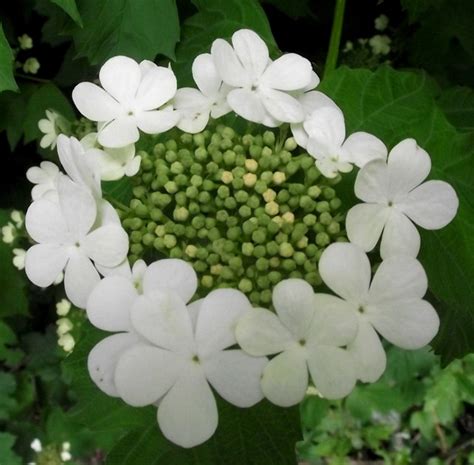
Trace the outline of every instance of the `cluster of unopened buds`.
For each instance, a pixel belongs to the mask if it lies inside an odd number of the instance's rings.
[[[308,60],[294,54],[285,54],[273,61],[264,42],[251,30],[240,30],[232,35],[232,43],[217,38],[209,53],[197,56],[191,69],[198,88],[178,88],[172,69],[120,56],[109,59],[100,69],[100,85],[82,82],[73,90],[73,99],[80,113],[98,126],[81,140],[59,134],[56,145],[64,172],[47,160],[29,171],[28,178],[36,184],[26,218],[26,230],[36,243],[26,253],[26,273],[33,284],[49,287],[63,271],[66,296],[75,306],[85,309],[91,324],[112,334],[93,347],[88,360],[89,375],[101,390],[134,406],[156,405],[158,424],[167,439],[188,448],[210,439],[219,423],[214,391],[227,402],[246,409],[265,398],[281,407],[299,404],[311,382],[322,396],[335,400],[349,394],[357,381],[375,382],[385,370],[386,356],[380,337],[404,349],[416,349],[428,344],[438,331],[439,319],[433,307],[423,298],[427,290],[427,277],[417,258],[421,242],[417,227],[436,230],[448,224],[456,214],[459,199],[446,182],[426,180],[431,168],[430,156],[411,139],[403,140],[388,152],[381,140],[363,131],[346,136],[343,112],[330,98],[315,89],[319,81]],[[133,198],[128,205],[102,195],[101,181],[117,180],[125,176],[132,176]],[[346,211],[337,195],[337,182],[356,165],[355,193],[362,202]],[[248,121],[246,132],[224,125],[228,112]],[[380,259],[372,252],[380,242]],[[324,283],[328,292],[317,289]]]

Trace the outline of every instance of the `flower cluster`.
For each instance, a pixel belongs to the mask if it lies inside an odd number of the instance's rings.
[[[97,125],[79,139],[58,135],[57,148],[64,173],[50,161],[30,169],[27,177],[35,184],[32,203],[26,214],[26,230],[36,243],[26,253],[26,273],[33,283],[46,288],[63,272],[66,295],[75,306],[85,309],[91,324],[112,334],[97,344],[89,354],[88,367],[91,378],[101,390],[134,406],[156,405],[157,421],[166,438],[184,447],[194,447],[210,438],[219,424],[215,394],[238,407],[249,408],[264,397],[283,408],[301,402],[311,382],[322,396],[335,399],[348,395],[357,381],[375,382],[385,370],[385,353],[380,337],[404,349],[415,349],[428,344],[438,331],[439,319],[433,307],[425,300],[427,277],[417,258],[421,239],[415,225],[428,229],[441,229],[455,217],[458,201],[455,192],[445,181],[425,181],[431,167],[429,155],[410,138],[399,143],[389,152],[381,140],[365,131],[347,135],[342,111],[329,97],[314,89],[320,82],[307,59],[288,53],[272,61],[266,44],[253,31],[241,30],[232,35],[232,44],[218,38],[208,53],[196,57],[192,69],[197,88],[179,88],[172,69],[119,56],[109,59],[99,71],[100,85],[84,82],[73,90],[73,99],[80,112]],[[132,177],[133,195],[127,206],[111,199],[118,211],[103,197],[101,181],[115,181],[125,176]],[[346,211],[337,194],[337,184],[354,166],[358,168],[354,193],[363,202]],[[246,131],[213,122],[231,112],[250,122]],[[369,254],[380,242],[380,259]],[[316,289],[323,283],[332,295]]]

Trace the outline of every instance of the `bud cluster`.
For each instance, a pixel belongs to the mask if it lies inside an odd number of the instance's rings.
[[[269,304],[271,300],[271,289],[281,280],[289,277],[302,278],[313,285],[321,284],[317,263],[325,247],[333,242],[345,240],[340,201],[333,187],[341,178],[325,179],[315,166],[313,158],[306,153],[296,153],[297,145],[293,138],[277,138],[273,132],[239,135],[232,128],[219,125],[214,129],[194,135],[176,132],[173,138],[153,144],[151,149],[138,152],[142,159],[141,172],[132,179],[135,185],[129,211],[122,214],[122,222],[131,239],[131,259],[165,257],[180,258],[190,262],[200,277],[200,294],[205,295],[212,289],[223,287],[238,288],[249,296],[254,304]]]

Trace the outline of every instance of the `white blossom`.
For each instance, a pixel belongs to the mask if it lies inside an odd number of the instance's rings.
[[[49,193],[55,193],[57,189],[57,179],[60,172],[58,166],[49,161],[42,161],[39,167],[32,167],[27,170],[26,176],[29,181],[35,185],[32,190],[31,194],[33,200],[37,200]]]
[[[357,323],[354,313],[346,309],[329,307],[325,299],[314,293],[313,289],[306,281],[299,279],[287,279],[279,283],[273,290],[273,304],[276,310],[276,314],[264,309],[253,309],[240,319],[236,328],[236,337],[239,344],[245,352],[255,356],[279,354],[269,362],[264,371],[261,383],[264,394],[271,402],[281,406],[289,406],[299,403],[303,398],[308,387],[308,368],[317,390],[324,396],[332,399],[345,397],[355,386],[356,376],[351,355],[341,347],[346,345],[354,339],[357,329]]]
[[[58,202],[42,198],[32,203],[27,212],[25,222],[28,233],[37,244],[28,249],[26,257],[26,273],[30,280],[38,286],[46,287],[52,284],[61,272],[65,270],[64,280],[66,293],[70,301],[79,307],[84,308],[89,294],[100,279],[97,271],[92,262],[106,266],[114,266],[123,261],[128,251],[128,237],[124,230],[117,224],[96,225],[98,209],[92,194],[82,186],[71,181],[68,177],[61,175],[58,180]]]
[[[171,109],[161,109],[174,97],[177,87],[176,78],[171,69],[158,66],[150,61],[143,61],[139,64],[129,57],[117,56],[108,60],[102,67],[99,74],[101,87],[89,82],[80,83],[73,90],[73,100],[80,112],[88,119],[101,123],[98,133],[98,140],[102,146],[115,148],[122,147],[135,142],[139,140],[139,129],[148,134],[155,134],[165,132],[176,125],[179,114]]]
[[[386,364],[386,355],[377,332],[394,345],[409,350],[421,348],[430,342],[437,333],[440,319],[431,304],[423,299],[427,289],[427,277],[421,265],[416,259],[408,257],[395,257],[382,261],[371,281],[371,267],[368,257],[358,246],[348,243],[334,243],[325,249],[319,261],[319,272],[325,284],[340,297],[323,294],[319,294],[327,309],[332,312],[337,310],[351,312],[358,317],[358,329],[356,337],[348,346],[348,350],[353,356],[359,379],[365,382],[374,382],[382,375]]]
[[[142,406],[159,403],[157,417],[159,425],[165,437],[183,447],[192,447],[202,443],[212,436],[218,425],[218,412],[211,386],[227,401],[241,408],[254,405],[263,398],[260,386],[260,378],[267,361],[265,357],[253,357],[240,350],[225,350],[236,344],[234,329],[237,319],[251,308],[250,303],[242,292],[230,289],[218,289],[210,293],[207,297],[192,304],[190,311],[175,291],[158,291],[140,296],[131,309],[131,324],[145,341],[129,349],[120,355],[115,374],[115,381],[119,395],[130,405]]]
[[[366,251],[373,250],[382,235],[380,250],[382,258],[399,255],[417,256],[420,246],[420,236],[413,223],[430,230],[439,229],[447,225],[455,216],[459,202],[454,189],[444,181],[431,180],[424,182],[431,169],[431,161],[428,153],[417,145],[415,139],[405,139],[392,149],[387,160],[375,160],[364,166],[357,175],[355,186],[356,197],[367,203],[358,204],[349,210],[346,220],[346,228],[350,241],[360,246]]]
[[[206,53],[197,56],[192,65],[192,72],[194,80],[197,85],[198,89],[190,88],[187,87],[178,89],[174,101],[174,107],[180,113],[180,118],[177,125],[179,129],[187,132],[194,133],[202,131],[206,126],[210,117],[216,119],[228,113],[231,109],[226,99],[227,95],[232,88],[224,83],[218,74],[211,55]]]
[[[212,46],[211,54],[218,73],[224,83],[233,88],[227,95],[227,102],[234,111],[245,119],[272,127],[276,127],[283,122],[297,123],[303,120],[304,114],[300,103],[289,92],[304,90],[310,85],[314,77],[310,62],[306,59],[296,54],[285,54],[273,62],[269,57],[269,52],[266,44],[254,31],[243,29],[234,33],[232,37],[232,46],[226,41],[222,39],[215,40]]]
[[[44,149],[50,147],[48,148],[54,149],[56,146],[57,139],[60,133],[58,126],[57,121],[60,115],[54,111],[50,110],[46,110],[46,118],[39,120],[38,125],[39,130],[44,134],[40,141],[40,147]]]

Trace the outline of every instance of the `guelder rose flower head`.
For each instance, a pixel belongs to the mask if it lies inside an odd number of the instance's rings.
[[[100,279],[99,275],[93,263],[112,267],[123,261],[128,251],[128,238],[126,232],[118,224],[109,224],[94,228],[97,215],[97,204],[91,193],[62,174],[58,180],[58,201],[42,198],[32,203],[27,212],[25,222],[28,233],[37,244],[27,250],[25,267],[28,278],[35,284],[41,287],[46,287],[53,284],[63,270],[65,271],[64,280],[66,293],[69,299],[78,307],[85,308],[88,296]]]
[[[224,350],[236,344],[234,329],[237,319],[251,308],[248,299],[240,291],[229,289],[220,289],[211,292],[207,297],[192,304],[192,310],[188,309],[177,293],[172,291],[156,291],[139,297],[131,309],[131,322],[138,334],[146,341],[127,350],[120,356],[115,373],[115,383],[119,394],[129,405],[142,406],[159,402],[157,419],[163,434],[171,441],[183,447],[193,447],[209,439],[217,428],[218,420],[218,410],[211,386],[227,401],[240,407],[251,407],[263,398],[260,386],[260,377],[267,360],[263,357],[253,357],[240,350]]]
[[[382,258],[401,255],[417,256],[420,248],[420,236],[414,224],[430,230],[440,229],[448,224],[456,214],[459,203],[455,190],[445,181],[430,180],[423,182],[429,174],[431,167],[431,160],[427,152],[418,146],[414,139],[405,139],[391,150],[387,161],[375,160],[363,167],[357,176],[355,184],[355,195],[365,203],[356,205],[347,213],[346,226],[349,239],[367,252],[373,249],[381,236],[380,253]]]
[[[132,59],[124,56],[117,56],[108,60],[102,67],[99,74],[101,87],[89,82],[84,82],[77,85],[73,91],[72,97],[79,111],[90,120],[103,123],[99,128],[98,137],[99,142],[102,146],[115,148],[120,147],[136,142],[139,138],[139,129],[148,134],[154,134],[164,132],[175,126],[179,115],[171,109],[160,109],[174,97],[177,87],[176,77],[171,69],[158,66],[150,61],[143,61],[139,64]]]
[[[92,379],[100,389],[111,396],[117,396],[114,378],[116,364],[121,353],[142,339],[135,330],[130,319],[130,312],[133,305],[139,296],[157,291],[166,292],[174,292],[185,304],[189,301],[197,290],[198,280],[194,269],[186,262],[176,259],[162,259],[147,266],[143,260],[137,260],[131,269],[127,262],[118,268],[115,273],[108,275],[97,284],[90,295],[87,304],[87,314],[91,323],[98,328],[106,331],[119,333],[108,337],[99,342],[89,354],[88,363],[89,372]]]
[[[344,308],[327,308],[325,300],[318,297],[306,281],[299,279],[289,279],[280,282],[273,290],[273,303],[276,310],[276,314],[264,309],[252,309],[239,320],[236,330],[237,341],[244,351],[255,356],[279,354],[270,361],[264,370],[261,383],[264,394],[271,402],[281,406],[289,406],[299,403],[304,397],[308,384],[308,368],[315,386],[323,396],[330,398],[340,398],[349,394],[355,385],[356,375],[351,355],[342,348],[353,340],[357,331],[357,322],[354,313]]]
[[[223,82],[216,69],[211,55],[206,53],[197,56],[192,65],[192,75],[199,89],[189,88],[182,88],[178,90],[174,99],[173,103],[180,116],[177,126],[181,130],[192,133],[196,133],[202,131],[206,126],[209,120],[209,117],[218,118],[228,113],[231,109],[226,99],[228,93],[231,88]]]
[[[319,272],[325,284],[340,297],[322,294],[318,294],[329,312],[340,311],[352,312],[358,318],[358,328],[356,338],[349,343],[348,349],[353,356],[359,379],[366,382],[374,382],[380,377],[385,369],[386,361],[385,353],[377,332],[393,344],[404,349],[418,349],[429,343],[437,333],[440,319],[431,304],[423,299],[427,289],[427,277],[421,265],[416,259],[408,257],[393,257],[382,262],[371,281],[371,267],[368,257],[358,246],[347,243],[333,243],[323,253],[319,262]]]
[[[232,46],[226,41],[222,39],[215,40],[212,46],[211,54],[218,73],[224,83],[234,88],[227,94],[227,102],[234,111],[245,119],[272,127],[278,126],[283,122],[297,123],[303,121],[304,113],[301,105],[291,92],[303,90],[315,80],[309,60],[292,53],[286,54],[274,61],[270,59],[267,45],[254,31],[243,29],[234,33],[232,37]]]

